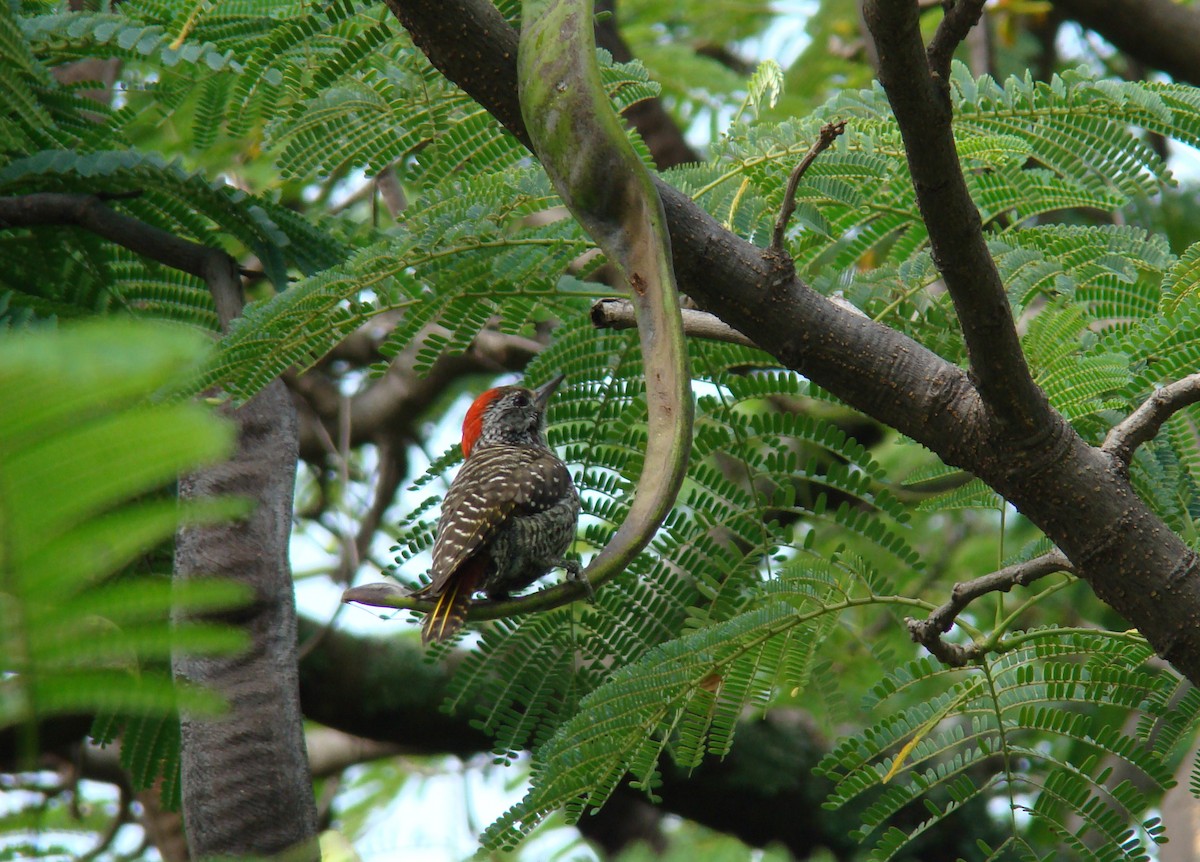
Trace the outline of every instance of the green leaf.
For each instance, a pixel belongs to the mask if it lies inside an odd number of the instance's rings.
[[[231,451],[232,429],[204,406],[161,399],[157,393],[193,371],[209,346],[202,334],[171,327],[116,321],[21,333],[0,342],[0,402],[21,406],[0,416],[0,628],[0,726],[56,715],[104,710],[125,715],[169,715],[182,708],[211,712],[221,707],[219,699],[204,691],[176,686],[169,672],[171,654],[180,650],[223,654],[245,647],[244,634],[223,626],[195,623],[171,626],[172,610],[225,610],[246,602],[246,590],[229,583],[198,581],[173,586],[167,577],[135,573],[184,521],[227,518],[246,509],[232,499],[182,507],[167,493],[179,472],[213,461]]]

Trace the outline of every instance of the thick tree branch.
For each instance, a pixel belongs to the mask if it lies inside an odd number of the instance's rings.
[[[182,814],[178,811],[165,808],[162,802],[161,779],[150,787],[136,793],[136,797],[142,808],[141,824],[145,832],[145,837],[157,850],[163,862],[189,862],[189,857]]]
[[[1026,364],[1004,286],[983,237],[979,212],[970,196],[958,158],[951,124],[952,114],[946,76],[931,61],[949,68],[949,54],[979,14],[980,0],[959,0],[946,16],[927,57],[921,41],[918,6],[911,0],[869,0],[863,11],[880,55],[880,77],[900,129],[921,213],[928,230],[934,260],[941,271],[955,307],[981,395],[1000,420],[1027,436],[1052,428],[1051,413]]]
[[[648,147],[659,171],[684,163],[700,161],[700,157],[685,140],[683,133],[664,107],[661,98],[652,98],[636,103],[625,110],[623,116],[637,131]],[[595,3],[597,44],[611,53],[615,61],[625,63],[634,59],[632,52],[622,37],[618,27],[615,0],[599,0]],[[611,14],[601,16],[604,11]]]
[[[906,336],[841,307],[808,288],[796,278],[790,259],[772,254],[730,233],[684,194],[657,178],[655,183],[668,217],[676,277],[685,293],[739,331],[756,333],[755,342],[790,367],[831,384],[835,393],[849,403],[932,448],[957,465],[968,455],[986,411],[967,375]],[[516,58],[517,34],[488,0],[386,0],[415,42],[440,70],[477,100],[523,143],[530,146],[517,101]]]
[[[1143,404],[1123,421],[1111,429],[1101,448],[1126,464],[1130,462],[1136,449],[1156,436],[1162,426],[1175,412],[1200,401],[1200,373],[1196,373],[1161,388],[1152,393]]]
[[[1034,559],[1012,565],[970,581],[958,583],[953,587],[950,600],[934,611],[925,620],[905,619],[912,640],[922,645],[941,661],[949,665],[959,667],[974,659],[980,651],[974,645],[964,646],[943,641],[941,636],[949,631],[958,615],[974,600],[992,592],[1007,592],[1016,586],[1026,586],[1047,575],[1062,571],[1074,571],[1070,562],[1058,549]]]
[[[392,757],[403,754],[406,750],[396,743],[364,738],[326,727],[317,726],[306,730],[306,747],[309,754],[310,770],[314,778],[333,777],[348,768],[369,761]]]
[[[240,522],[183,526],[176,535],[175,574],[176,579],[222,576],[250,586],[254,601],[235,617],[248,634],[250,647],[237,656],[173,656],[175,677],[208,686],[226,699],[230,710],[218,719],[181,717],[181,766],[190,851],[195,858],[236,855],[271,855],[301,847],[296,858],[316,858],[316,815],[304,746],[297,682],[294,593],[287,553],[296,460],[296,420],[282,383],[275,381],[238,410],[227,409],[238,429],[238,447],[230,462],[204,468],[179,478],[179,497],[186,500],[240,494],[258,505]],[[159,262],[203,279],[210,289],[223,329],[242,311],[243,302],[238,265],[226,252],[187,240],[115,211],[95,195],[41,193],[0,200],[0,228],[75,225]]]
[[[429,663],[413,628],[414,637],[362,637],[338,630],[329,630],[324,623],[300,617],[298,634],[305,654],[300,664],[299,688],[304,714],[308,719],[358,737],[396,744],[411,754],[451,754],[465,758],[490,749],[490,738],[471,724],[472,708],[469,704],[449,715],[440,710],[447,698],[456,660],[453,655],[447,662]],[[306,649],[317,638],[315,648]]]
[[[223,259],[228,258],[224,252],[180,237],[114,210],[98,195],[63,193],[35,193],[16,197],[0,198],[0,228],[73,225],[84,229],[158,262],[202,279],[208,279],[214,266],[219,270]]]
[[[885,34],[880,47],[904,52],[885,61],[921,72],[910,93],[897,81],[898,101],[932,99],[934,105],[906,104],[906,125],[927,116],[938,123],[930,141],[914,132],[935,151],[920,155],[913,171],[939,264],[967,306],[974,375],[988,388],[990,405],[1017,402],[1019,422],[1001,422],[965,373],[902,334],[842,309],[798,281],[790,262],[730,234],[686,196],[660,180],[656,185],[667,215],[677,280],[685,293],[739,331],[752,333],[758,346],[856,408],[931,448],[949,464],[969,470],[1009,500],[1058,546],[1098,594],[1143,633],[1158,652],[1194,681],[1200,680],[1200,560],[1133,492],[1118,461],[1083,442],[1063,419],[1045,406],[1020,356],[1009,310],[982,237],[977,209],[952,209],[967,200],[948,129],[949,101],[933,84],[913,16],[886,4],[900,31]],[[430,60],[526,143],[516,95],[516,35],[491,3],[480,0],[386,0]],[[952,169],[947,181],[939,171],[949,163]],[[943,213],[935,203],[944,200],[952,211]],[[1019,379],[1004,378],[1015,364]]]
[[[234,523],[183,526],[176,535],[175,579],[222,577],[247,585],[254,601],[235,615],[234,622],[247,633],[250,645],[245,652],[231,656],[174,655],[175,678],[211,688],[226,700],[229,710],[217,719],[181,715],[181,772],[189,851],[193,858],[273,855],[291,851],[296,859],[318,859],[316,820],[298,696],[294,587],[288,556],[297,451],[297,417],[282,382],[276,379],[240,408],[222,407],[238,428],[238,445],[231,460],[179,477],[179,497],[185,500],[239,495],[256,503],[252,514]],[[242,296],[236,263],[226,255],[224,262],[209,260],[205,272],[224,326],[241,311]]]
[[[1152,68],[1160,69],[1179,81],[1200,86],[1200,6],[1183,4],[1169,0],[1051,0],[1056,10],[1086,28],[1092,29],[1121,50]]]

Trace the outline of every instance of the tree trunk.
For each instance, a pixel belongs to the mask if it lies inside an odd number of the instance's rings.
[[[269,856],[291,850],[287,858],[318,860],[316,811],[303,732],[299,696],[294,590],[288,555],[298,443],[297,421],[291,398],[278,379],[239,409],[227,411],[238,428],[238,447],[231,460],[180,478],[180,499],[234,495],[252,500],[255,508],[246,518],[230,523],[181,527],[176,538],[175,578],[222,577],[244,584],[251,590],[251,602],[221,619],[246,631],[250,645],[241,654],[213,657],[173,656],[175,679],[207,687],[225,697],[229,710],[217,718],[182,717],[182,797],[189,849],[193,860],[221,856]],[[222,266],[213,266],[208,278],[224,326],[242,307],[235,262],[226,258]]]

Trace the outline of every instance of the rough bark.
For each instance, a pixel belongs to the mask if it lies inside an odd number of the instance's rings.
[[[950,293],[965,340],[974,382],[995,426],[1009,425],[1015,435],[1034,436],[1063,420],[1053,416],[1024,359],[1004,285],[984,239],[980,213],[971,198],[956,154],[948,81],[952,52],[980,15],[984,0],[962,0],[948,9],[927,50],[920,35],[920,15],[916,2],[867,2],[863,13],[879,54],[879,79],[887,94],[904,140],[906,155],[922,218],[929,231],[931,252]]]
[[[1084,443],[1058,414],[1047,410],[1043,427],[1030,428],[1040,412],[1023,381],[991,380],[987,401],[968,374],[899,333],[841,309],[800,282],[787,258],[758,248],[726,231],[687,197],[660,181],[656,184],[667,215],[678,282],[682,291],[781,360],[860,410],[923,443],[949,463],[972,471],[1018,507],[1062,549],[1099,596],[1143,632],[1158,652],[1194,681],[1200,680],[1200,585],[1195,577],[1198,559],[1132,491],[1121,461]],[[475,98],[526,144],[516,91],[516,35],[491,4],[475,0],[388,0],[389,6],[436,67]],[[909,67],[895,66],[887,74],[902,88],[908,74],[929,75],[916,28],[904,27],[879,39],[881,55],[890,50]],[[977,289],[969,264],[979,244],[975,219],[964,251],[952,242],[938,242],[940,266],[959,275],[963,292]],[[939,145],[924,170],[959,170],[954,150]],[[993,288],[984,284],[978,320],[981,346],[991,323]],[[908,129],[909,149],[930,143],[918,130]],[[884,13],[916,9],[916,3],[902,2]],[[1007,368],[1019,365],[1018,356],[996,358]],[[927,99],[939,99],[936,88],[920,87]],[[929,231],[946,237],[935,220]],[[1013,349],[1006,336],[996,349]],[[993,360],[979,356],[981,366]]]
[[[234,495],[253,500],[253,512],[237,522],[181,528],[176,537],[175,578],[225,577],[248,586],[253,601],[223,620],[246,631],[250,647],[234,656],[174,656],[175,678],[210,688],[226,698],[229,710],[217,719],[182,716],[182,791],[190,855],[196,859],[224,856],[266,856],[288,853],[289,858],[318,860],[317,823],[299,702],[294,591],[288,555],[297,453],[297,421],[289,394],[278,379],[237,410],[225,409],[238,428],[238,446],[231,460],[180,478],[178,495],[184,500]],[[223,327],[241,310],[240,283],[234,261],[226,257],[205,269]]]
[[[251,516],[231,524],[183,527],[177,535],[175,565],[176,578],[221,576],[250,586],[255,601],[227,621],[246,630],[251,645],[244,654],[221,658],[178,655],[172,660],[175,677],[211,687],[226,697],[230,710],[218,720],[181,719],[183,795],[191,857],[278,854],[298,846],[297,858],[316,858],[316,818],[299,707],[294,596],[288,555],[297,451],[297,423],[290,397],[278,380],[240,409],[228,411],[238,428],[238,447],[233,460],[180,478],[179,494],[182,499],[238,494],[257,504]],[[241,312],[243,302],[237,263],[223,251],[181,238],[111,209],[100,196],[77,194],[41,193],[0,199],[0,226],[75,225],[163,264],[204,279],[211,290],[222,328]]]

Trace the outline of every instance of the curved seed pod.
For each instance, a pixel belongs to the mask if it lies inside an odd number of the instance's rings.
[[[523,119],[534,150],[565,203],[599,246],[628,288],[638,326],[646,376],[649,430],[643,468],[628,517],[583,574],[594,588],[619,574],[651,539],[673,504],[685,474],[691,445],[693,405],[686,350],[663,207],[648,172],[635,153],[603,89],[596,60],[592,0],[526,0],[517,66]],[[586,587],[571,581],[535,594],[502,601],[473,603],[467,617],[482,620],[557,607],[585,595]],[[431,611],[433,603],[386,581],[351,588],[344,593],[343,602]]]
[[[597,64],[591,0],[525,0],[518,60],[518,76],[522,114],[535,151],[561,197],[628,286],[636,313],[646,376],[649,433],[643,468],[628,516],[611,541],[584,572],[594,586],[618,574],[651,539],[674,502],[686,470],[691,441],[693,403],[685,344],[663,208],[648,172],[636,154],[603,89]]]

